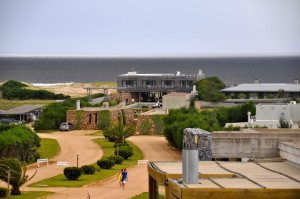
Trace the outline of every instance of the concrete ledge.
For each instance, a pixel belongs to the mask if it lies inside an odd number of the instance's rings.
[[[294,165],[297,165],[297,167],[300,167],[300,145],[290,142],[280,142],[278,146],[279,150],[280,150],[279,153],[282,158],[287,159],[287,161]]]

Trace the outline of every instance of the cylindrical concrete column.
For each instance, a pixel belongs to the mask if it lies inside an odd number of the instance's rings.
[[[76,110],[80,110],[80,100],[77,100],[76,103]]]
[[[183,151],[182,149],[182,175],[183,183],[188,184],[198,184],[198,150],[188,150],[184,149]]]

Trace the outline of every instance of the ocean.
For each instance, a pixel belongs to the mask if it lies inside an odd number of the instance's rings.
[[[117,75],[124,73],[133,69],[141,73],[176,73],[176,71],[187,74],[197,74],[200,68],[206,76],[217,76],[225,82],[229,84],[236,83],[246,83],[253,82],[255,77],[259,78],[259,82],[270,83],[292,83],[295,78],[300,79],[300,56],[298,57],[232,57],[214,58],[196,57],[190,58],[186,57],[160,58],[90,58],[87,57],[83,58],[60,58],[24,57],[20,58],[4,57],[0,57],[0,81],[13,79],[14,80],[35,83],[52,83],[83,82],[108,82],[116,81]]]

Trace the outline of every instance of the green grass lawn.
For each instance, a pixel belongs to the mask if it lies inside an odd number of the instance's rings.
[[[40,154],[40,158],[46,158],[50,159],[57,155],[60,151],[60,146],[57,140],[48,138],[42,138],[41,141],[41,146],[38,150],[39,154]]]
[[[100,169],[99,168],[96,164],[92,164],[98,169],[93,175],[89,175],[83,174],[78,180],[74,181],[67,180],[63,174],[34,183],[28,186],[33,187],[81,187],[84,185],[107,178],[114,175],[119,172],[120,172],[121,169],[131,167],[129,166],[136,165],[137,161],[143,159],[143,154],[141,150],[136,146],[130,142],[128,141],[127,141],[133,149],[134,155],[127,160],[126,160],[120,165],[116,165],[111,169]],[[110,142],[103,138],[98,138],[93,140],[104,150],[104,154],[103,157],[109,156],[113,154],[114,154],[115,147],[114,149],[114,143]]]
[[[100,130],[97,131],[93,133],[89,134],[86,135],[93,136],[103,136],[103,132]]]
[[[56,100],[12,100],[0,99],[0,110],[6,110],[16,107],[28,104],[49,104],[55,101]]]
[[[148,192],[144,192],[131,198],[132,199],[148,199],[149,197],[149,193]],[[159,195],[158,199],[164,199],[164,196],[163,195]]]
[[[18,196],[14,196],[6,197],[8,199],[37,199],[42,197],[47,196],[51,194],[53,194],[53,192],[41,191],[32,191],[28,192],[22,192],[22,194]]]

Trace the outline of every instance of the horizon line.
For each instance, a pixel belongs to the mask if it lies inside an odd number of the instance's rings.
[[[195,53],[187,54],[172,53],[168,54],[32,54],[28,53],[20,54],[6,53],[2,53],[1,55],[0,53],[0,58],[237,58],[266,57],[300,57],[300,53],[290,54],[268,53],[218,53],[198,54]]]

